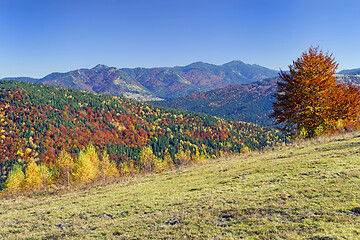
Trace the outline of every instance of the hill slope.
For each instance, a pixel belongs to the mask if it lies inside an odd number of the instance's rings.
[[[149,103],[160,106],[178,109],[204,113],[236,121],[240,121],[251,122],[267,126],[272,126],[272,121],[268,117],[272,109],[272,105],[273,99],[272,94],[274,94],[277,88],[277,78],[272,78],[249,84],[242,84],[234,85],[206,92],[193,94],[163,101],[153,101]]]
[[[109,94],[119,96],[123,96],[139,100],[147,100],[166,99],[185,95],[197,92],[201,92],[223,87],[233,84],[248,83],[260,80],[268,77],[275,76],[278,72],[256,65],[246,64],[240,61],[233,61],[223,65],[217,65],[199,62],[182,67],[175,67],[153,68],[149,69],[143,68],[124,68],[120,69],[103,65],[98,65],[91,69],[81,69],[72,71],[65,73],[52,73],[40,79],[26,78],[6,78],[6,80],[12,79],[22,81],[42,83],[57,86],[77,89],[91,91],[98,93]]]
[[[184,238],[201,239],[360,239],[360,204],[358,200],[360,189],[360,171],[359,158],[360,136],[334,139],[329,141],[313,141],[276,151],[237,157],[205,165],[127,180],[118,184],[61,195],[51,195],[0,201],[1,216],[0,221],[1,226],[0,237],[14,239],[34,237],[52,239],[60,238],[91,239],[96,237],[130,239],[138,238],[149,239],[180,239]]]
[[[11,81],[0,81],[0,153],[0,184],[6,179],[10,167],[15,163],[20,163],[23,167],[30,158],[35,158],[40,163],[52,167],[60,151],[64,149],[75,157],[78,152],[86,147],[91,141],[99,151],[106,150],[112,160],[116,162],[119,169],[124,164],[128,164],[140,170],[144,167],[139,163],[140,153],[144,147],[149,146],[158,158],[163,159],[170,156],[176,166],[182,163],[176,160],[176,155],[188,151],[192,156],[215,157],[227,152],[240,152],[243,148],[258,149],[270,144],[277,144],[282,141],[280,133],[274,130],[243,122],[234,123],[207,115],[155,107],[147,104],[124,98],[98,94],[83,91],[30,83]]]
[[[277,88],[277,83],[278,78],[270,78],[248,84],[239,84],[228,86],[223,88],[201,93],[196,93],[176,98],[160,101],[150,101],[149,103],[159,106],[204,113],[223,118],[229,119],[233,121],[242,121],[255,123],[267,126],[273,126],[273,121],[267,117],[272,112],[272,103],[274,100],[272,96],[275,92]],[[336,74],[337,81],[347,84],[360,85],[360,77],[355,75]]]
[[[339,74],[350,75],[359,75],[360,73],[360,68],[355,68],[357,69],[352,69],[344,70],[340,71]]]

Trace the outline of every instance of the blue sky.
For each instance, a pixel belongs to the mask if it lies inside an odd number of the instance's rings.
[[[277,70],[283,70],[312,45],[332,53],[339,64],[339,69],[360,68],[360,1],[286,0],[157,0],[38,0],[0,0],[0,77],[21,76],[42,77],[52,72],[64,72],[81,68],[92,68],[99,63],[120,68],[127,67],[181,66],[200,61],[216,64],[221,64],[234,60],[240,60],[247,63],[260,65]]]

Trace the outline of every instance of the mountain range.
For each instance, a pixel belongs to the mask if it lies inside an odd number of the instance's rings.
[[[83,69],[75,70],[65,73],[52,73],[40,79],[21,77],[3,79],[52,85],[69,88],[91,91],[93,92],[125,97],[148,102],[154,105],[178,109],[204,113],[236,121],[242,121],[255,123],[267,126],[273,126],[273,121],[267,117],[271,113],[273,99],[272,95],[276,90],[277,72],[255,64],[251,65],[238,61],[233,61],[222,65],[217,65],[200,62],[193,63],[189,65],[180,67],[144,68],[118,68],[99,65],[91,69]],[[339,82],[356,85],[360,85],[359,69],[342,70],[335,75]]]
[[[239,61],[233,61],[222,65],[217,65],[201,62],[196,62],[186,66],[150,68],[118,68],[105,66],[100,64],[90,69],[80,69],[71,71],[64,73],[52,73],[42,78],[15,77],[7,77],[2,80],[14,80],[52,85],[62,87],[91,91],[97,93],[108,94],[125,97],[142,101],[153,100],[168,99],[182,96],[198,92],[202,92],[220,88],[235,84],[244,84],[258,81],[265,78],[272,77],[277,75],[277,71],[273,70],[254,64],[250,65]]]

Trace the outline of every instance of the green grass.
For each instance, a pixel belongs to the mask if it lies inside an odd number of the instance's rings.
[[[0,201],[0,238],[19,239],[23,238],[36,239],[92,239],[96,237],[106,239],[185,239],[328,239],[360,239],[360,136],[354,135],[300,143],[283,149],[235,157],[202,165],[179,169],[159,174],[135,177],[116,184],[63,194],[48,194],[44,196],[22,197]]]

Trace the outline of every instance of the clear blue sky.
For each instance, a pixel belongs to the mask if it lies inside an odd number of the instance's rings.
[[[146,67],[186,65],[196,61],[202,61],[215,64],[221,64],[234,60],[241,60],[246,63],[257,64],[277,70],[284,69],[312,45],[332,53],[339,64],[339,69],[360,68],[360,1],[304,0],[171,0],[11,0],[0,0],[0,77],[19,76],[42,77],[52,72],[62,72],[82,68],[92,68],[98,63],[120,68],[125,67]]]

